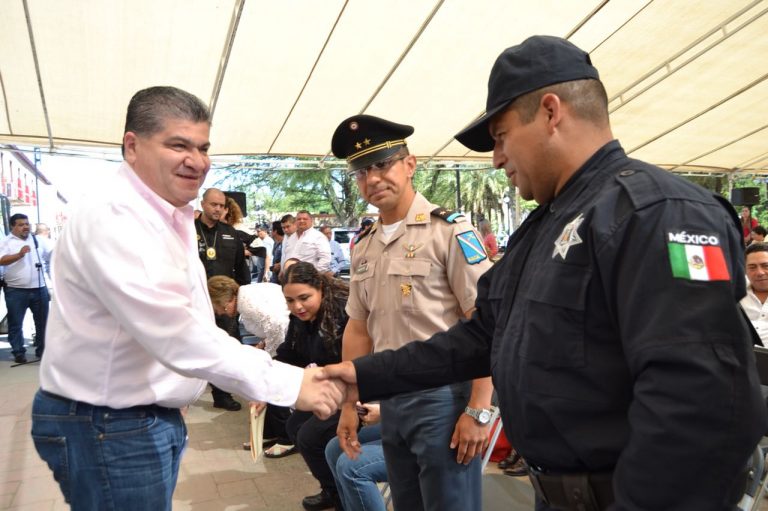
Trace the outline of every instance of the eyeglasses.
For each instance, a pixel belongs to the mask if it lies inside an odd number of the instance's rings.
[[[398,157],[389,158],[361,168],[346,172],[349,176],[361,181],[366,179],[368,173],[372,170],[380,171],[382,173],[386,172],[396,163],[406,158],[409,155],[403,155]]]

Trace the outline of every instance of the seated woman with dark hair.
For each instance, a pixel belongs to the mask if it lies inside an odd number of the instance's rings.
[[[286,267],[281,275],[284,296],[291,315],[285,341],[277,349],[276,360],[301,367],[312,365],[322,366],[341,362],[341,341],[348,318],[345,309],[348,296],[347,284],[319,271],[311,263],[298,262]],[[335,437],[339,416],[338,412],[327,420],[321,420],[309,412],[295,411],[287,420],[286,431],[309,467],[311,472],[321,485],[321,493],[303,498],[302,506],[309,511],[336,507],[342,509],[332,473],[325,459],[325,447],[330,439]]]

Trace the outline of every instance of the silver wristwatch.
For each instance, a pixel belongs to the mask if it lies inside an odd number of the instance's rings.
[[[468,415],[475,419],[479,424],[484,425],[489,423],[492,415],[492,411],[488,409],[480,408],[472,408],[468,406],[463,411]]]

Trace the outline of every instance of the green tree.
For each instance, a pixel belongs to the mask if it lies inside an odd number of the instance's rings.
[[[259,204],[263,210],[278,212],[306,209],[313,212],[326,212],[335,214],[340,225],[354,225],[367,207],[359,197],[355,181],[338,164],[331,168],[321,168],[317,158],[243,157],[242,161],[228,166],[223,171],[224,177],[219,181],[226,183],[230,187],[248,194],[250,204]]]

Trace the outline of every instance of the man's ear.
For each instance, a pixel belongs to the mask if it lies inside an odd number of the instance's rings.
[[[126,162],[132,165],[136,159],[136,147],[138,136],[134,133],[129,131],[124,134],[123,142],[124,154],[124,158]]]
[[[416,156],[410,154],[404,159],[407,169],[407,177],[412,178],[415,173],[416,168],[417,164]]]
[[[551,93],[546,93],[541,99],[540,105],[547,118],[547,129],[551,134],[557,128],[562,119],[563,113],[563,106],[559,97],[555,94]]]

